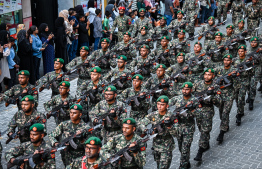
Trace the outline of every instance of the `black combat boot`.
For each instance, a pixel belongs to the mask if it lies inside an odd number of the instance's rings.
[[[237,114],[236,117],[236,125],[239,126],[241,125],[241,119],[243,115],[239,114]]]
[[[250,97],[248,96],[247,100],[246,98],[246,103],[250,103]]]
[[[253,110],[253,104],[254,100],[252,99],[250,99],[249,106],[249,110]]]
[[[198,152],[195,158],[193,159],[196,161],[202,161],[202,156],[205,149],[201,147],[199,147]]]
[[[224,135],[225,132],[222,130],[220,130],[220,134],[218,135],[217,140],[219,144],[222,144]]]
[[[203,148],[203,152],[205,152],[210,149],[210,147],[209,142],[207,148]]]

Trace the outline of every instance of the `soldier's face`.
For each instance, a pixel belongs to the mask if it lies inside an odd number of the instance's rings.
[[[165,19],[161,19],[160,22],[161,27],[162,26],[166,25],[166,20]]]
[[[195,44],[194,48],[194,52],[198,53],[199,52],[200,52],[202,48],[199,44]]]
[[[213,80],[212,79],[216,76],[214,76],[214,73],[210,72],[205,72],[204,77],[205,82],[209,82]]]
[[[183,96],[190,96],[192,91],[192,89],[187,87],[184,87],[182,90]]]
[[[24,75],[18,75],[18,80],[20,85],[24,85],[28,83],[29,79],[30,78]]]
[[[214,22],[213,19],[209,19],[208,22],[209,25],[213,25]]]
[[[184,39],[185,35],[185,34],[180,32],[179,34],[178,32],[178,38],[180,39]]]
[[[183,17],[184,16],[180,13],[178,13],[177,16],[178,19],[182,19]]]
[[[129,136],[133,134],[134,134],[134,132],[136,128],[134,127],[132,126],[134,125],[124,124],[123,125],[122,129],[123,133],[124,136]]]
[[[101,42],[101,48],[103,49],[107,49],[109,47],[109,43],[105,42]]]
[[[146,30],[144,29],[141,30],[141,35],[145,35],[146,34]]]
[[[44,135],[43,133],[35,131],[30,131],[30,139],[32,143],[37,143],[43,139]]]
[[[178,64],[179,63],[183,63],[184,61],[184,60],[183,56],[178,56],[177,59]]]
[[[239,28],[243,28],[244,27],[244,23],[243,22],[239,22],[238,25]]]
[[[101,149],[101,147],[97,145],[86,144],[85,151],[86,157],[88,158],[92,158],[97,157]]]
[[[232,60],[228,58],[224,58],[223,62],[225,67],[229,67],[232,63]]]
[[[232,34],[233,33],[233,29],[231,28],[227,28],[226,30],[227,34]]]
[[[34,104],[30,101],[22,101],[21,106],[24,113],[28,113],[31,112],[32,108],[33,110]]]
[[[116,93],[115,93],[112,91],[106,91],[104,97],[105,95],[105,100],[108,101],[113,101],[116,97]]]
[[[145,11],[144,13],[143,11],[139,13],[141,17],[144,17],[145,13]]]
[[[169,41],[165,39],[162,39],[161,41],[161,45],[162,47],[166,47],[167,46]]]
[[[123,42],[128,42],[130,39],[129,35],[124,35],[123,40],[125,41]]]
[[[61,96],[63,96],[67,94],[68,92],[69,94],[70,89],[69,88],[64,86],[60,86],[59,88],[59,92]]]
[[[57,61],[55,61],[54,64],[54,70],[58,70],[62,69],[63,65],[63,64]]]
[[[215,41],[218,43],[220,43],[222,39],[222,37],[220,36],[215,36]]]
[[[119,68],[123,68],[126,64],[127,63],[123,60],[118,59],[117,63],[118,67]]]
[[[82,115],[83,114],[79,111],[81,110],[77,110],[71,109],[70,112],[70,117],[71,121],[74,121],[79,120]]]
[[[143,57],[147,56],[148,52],[149,51],[145,48],[141,48],[140,51],[140,55]]]
[[[80,56],[83,57],[84,57],[88,55],[88,51],[81,49],[80,52]]]
[[[157,108],[159,112],[163,112],[167,110],[168,106],[168,104],[167,103],[157,102]]]
[[[141,86],[142,84],[142,80],[137,79],[133,79],[133,81],[132,82],[134,87],[137,88]]]
[[[119,13],[122,17],[124,14],[124,10],[119,10]]]
[[[165,72],[165,69],[163,68],[158,68],[156,71],[157,76],[160,77],[164,76]]]
[[[91,79],[92,81],[96,81],[100,79],[99,78],[101,77],[101,74],[100,73],[92,72],[91,73]]]
[[[245,57],[246,51],[243,49],[239,49],[238,52],[240,58],[241,58]]]
[[[258,46],[258,45],[257,41],[252,41],[250,44],[252,48],[254,48]]]

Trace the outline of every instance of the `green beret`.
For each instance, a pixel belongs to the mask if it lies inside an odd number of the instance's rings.
[[[183,29],[182,29],[177,32],[179,33],[181,32],[185,34],[187,32]]]
[[[91,71],[92,72],[101,73],[101,68],[97,66],[96,66],[92,68]]]
[[[179,56],[183,56],[184,58],[185,54],[184,52],[180,52],[177,54],[177,58]]]
[[[210,68],[208,68],[204,70],[204,74],[206,72],[209,72],[214,73],[214,69]]]
[[[140,49],[143,48],[149,49],[149,46],[147,45],[142,45],[141,44]]]
[[[159,67],[162,68],[166,69],[167,67],[163,64],[158,64],[156,68],[157,70]]]
[[[192,88],[193,86],[194,85],[190,82],[185,82],[182,86],[182,88],[187,87],[188,88]]]
[[[180,14],[184,15],[184,12],[182,10],[178,10],[177,13],[177,14],[181,13]]]
[[[246,45],[241,45],[237,48],[239,49],[243,49],[246,50]]]
[[[133,76],[132,79],[132,80],[135,79],[143,80],[143,76],[139,74],[137,74]]]
[[[103,38],[102,40],[101,38],[101,42],[105,42],[110,43],[110,40],[107,38]]]
[[[111,91],[116,92],[117,90],[115,86],[109,85],[111,86],[106,87],[105,92],[107,91]]]
[[[61,58],[56,58],[55,57],[54,62],[56,61],[62,63],[60,64],[64,64],[64,60]]]
[[[126,61],[127,61],[127,57],[124,55],[119,55],[118,58],[119,59]]]
[[[85,144],[95,145],[99,145],[101,148],[102,145],[101,140],[97,137],[91,136],[93,137],[90,137],[86,142],[85,140]]]
[[[168,36],[163,36],[162,35],[161,40],[163,39],[170,40]]]
[[[208,19],[209,20],[211,19],[214,20],[216,19],[212,16],[211,15]]]
[[[257,37],[252,37],[250,41],[250,42],[255,41],[259,41],[259,38]]]
[[[238,23],[242,22],[245,23],[245,20],[242,19],[238,21]]]
[[[168,19],[164,16],[160,17],[160,19],[162,19],[166,20]]]
[[[129,32],[125,32],[124,35],[129,35],[127,36],[131,37],[131,33]]]
[[[83,46],[79,49],[81,50],[82,49],[88,51],[89,51],[89,48],[87,46]]]
[[[198,41],[194,43],[197,44],[201,46],[202,48],[202,43]]]
[[[61,81],[63,82],[60,82],[59,86],[64,86],[69,88],[70,86],[70,82],[66,81]]]
[[[17,74],[19,75],[23,75],[30,76],[30,74],[28,70],[22,70]]]
[[[31,95],[27,95],[23,97],[21,101],[33,101],[34,102],[35,101],[33,96]]]
[[[147,26],[144,26],[140,28],[143,29],[148,30],[148,27]]]
[[[82,107],[80,104],[74,104],[70,107],[70,111],[71,109],[78,110],[82,111],[83,108]]]
[[[144,8],[140,8],[139,11],[140,12],[145,12],[145,9]]]
[[[157,100],[157,102],[169,103],[167,102],[169,102],[169,98],[165,95],[160,96]]]
[[[127,124],[136,125],[136,123],[135,119],[131,118],[127,118],[123,120],[123,124]]]
[[[222,59],[227,58],[232,59],[233,58],[231,54],[227,54],[225,55],[224,55]]]
[[[221,32],[217,32],[216,31],[215,36],[221,36],[222,38],[223,34]]]
[[[44,130],[44,125],[40,123],[36,123],[32,125],[29,130],[32,131],[43,132]]]
[[[226,29],[227,28],[235,29],[234,28],[234,26],[232,25],[227,25]]]

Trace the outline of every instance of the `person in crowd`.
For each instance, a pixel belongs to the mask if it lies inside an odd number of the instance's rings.
[[[103,36],[102,31],[103,33],[102,25],[102,21],[101,17],[102,15],[102,11],[100,9],[96,9],[96,11],[95,11],[97,16],[95,18],[93,22],[94,28],[93,37],[94,35],[95,41],[94,46],[94,50],[100,49],[101,47],[99,41],[100,43],[100,40]]]

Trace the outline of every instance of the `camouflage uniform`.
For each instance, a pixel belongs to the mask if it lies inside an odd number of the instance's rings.
[[[144,35],[139,34],[138,36],[138,40],[137,43],[139,43],[146,40],[151,38],[151,36],[148,32],[147,30],[147,33]],[[154,47],[153,41],[150,41],[148,44],[148,45],[150,48],[151,49],[155,48]],[[137,51],[139,49],[138,47]]]
[[[176,136],[177,130],[178,129],[177,125],[173,125],[172,127],[171,125],[171,129],[168,129],[165,125],[164,128],[160,127],[162,131],[158,131],[158,135],[153,139],[153,151],[154,159],[157,163],[157,168],[160,169],[166,169],[170,168],[171,163],[172,159],[172,152],[175,148],[175,144],[174,139],[172,136]],[[155,111],[146,116],[143,120],[139,122],[139,126],[143,132],[146,128],[147,130],[146,126],[150,124],[154,125],[158,123],[166,118],[170,117],[173,113],[171,111],[167,111],[165,115],[161,116],[158,111]]]
[[[131,102],[131,106],[130,117],[136,119],[134,120],[139,121],[142,120],[148,113],[149,108],[150,110],[150,104],[148,100],[149,99],[145,99],[141,101],[139,106],[135,106],[137,105],[133,102]],[[121,94],[117,96],[118,100],[124,102],[130,97],[135,96],[141,93],[146,92],[147,92],[147,89],[141,87],[141,90],[139,91],[135,91],[133,87],[131,87],[126,89],[121,93]],[[139,102],[139,99],[138,100]]]
[[[62,100],[61,95],[57,95],[51,98],[52,99],[45,103],[44,102],[44,107],[47,112],[49,112],[54,108],[60,105],[64,102],[68,101],[68,102],[67,106],[62,108],[66,114],[63,114],[59,109],[58,117],[55,118],[56,126],[60,124],[62,122],[70,119],[70,114],[69,109],[74,103],[69,101],[69,100],[73,100],[75,98],[72,95],[68,94],[67,98],[64,100]]]
[[[199,114],[196,115],[196,121],[200,132],[199,147],[206,149],[209,147],[210,133],[212,129],[212,127],[213,117],[215,113],[214,106],[219,107],[222,102],[222,100],[219,94],[217,94],[213,96],[208,100],[204,100],[201,104],[202,107],[199,110]],[[193,87],[193,92],[196,93],[201,92],[208,89],[209,87],[214,86],[213,84],[207,85],[209,84],[205,84],[204,80],[199,80],[201,81],[196,82]],[[216,92],[218,91],[213,91]]]
[[[77,85],[78,89],[79,87],[82,83],[86,81],[90,81],[90,77],[91,79],[90,75],[89,71],[90,71],[88,67],[85,71],[85,68],[84,67],[78,71],[79,76],[78,78]],[[66,69],[68,70],[72,70],[75,66],[82,64],[85,60],[81,60],[83,59],[81,57],[77,57],[75,58],[70,62],[66,65]]]
[[[28,83],[26,87],[24,88],[19,84],[18,84],[14,86],[10,89],[8,90],[4,93],[4,97],[3,98],[5,102],[7,102],[9,98],[23,92],[23,90],[30,88],[34,88],[34,86]],[[22,109],[21,106],[22,101],[21,100],[24,96],[28,95],[32,95],[33,96],[35,100],[34,99],[35,104],[34,108],[37,108],[38,104],[38,93],[36,88],[35,90],[31,91],[28,93],[23,94],[20,98],[18,98],[17,104],[18,110],[21,110]]]
[[[91,128],[89,126],[85,124],[85,122],[81,120],[80,123],[76,124],[72,123],[71,119],[67,121],[61,122],[48,136],[50,140],[51,145],[53,145],[58,142],[56,138],[63,136],[62,137],[61,141],[73,134],[74,134],[78,131]],[[85,144],[81,141],[87,139],[88,135],[88,133],[82,133],[83,138],[80,138],[83,140],[78,139],[74,139],[74,140],[77,145],[77,149],[72,148],[70,145],[64,150],[61,151],[61,155],[63,163],[66,166],[70,164],[75,159],[79,157],[81,157],[85,155],[85,148],[84,150]]]
[[[176,20],[172,20],[170,24],[169,23],[168,28],[175,28],[177,26],[181,26],[183,22],[184,24],[186,22],[186,20],[182,19],[180,20],[182,21],[178,21],[178,19],[174,19]],[[174,32],[174,39],[177,39],[178,37],[178,30]],[[186,31],[188,31],[188,27],[186,25]]]
[[[247,18],[248,16],[247,23],[247,29],[251,29],[259,27],[261,16],[262,18],[262,13],[261,6],[258,5],[254,6],[252,4],[246,7],[246,11],[245,11]],[[257,31],[252,31],[251,36],[256,36]]]
[[[165,35],[163,35],[161,34],[162,30],[167,30],[167,26],[165,25],[164,27],[158,26],[154,28],[154,33],[155,35],[159,35],[159,39],[158,39],[156,44],[157,48],[159,46],[161,46],[161,37]],[[164,36],[168,36],[170,40],[172,39],[171,34],[168,30],[168,34]]]
[[[102,147],[100,152],[104,157],[109,158],[110,158],[111,155],[114,154],[123,148],[128,145],[142,138],[137,135],[138,134],[134,134],[131,140],[126,140],[124,136],[122,134],[118,134],[109,139],[109,141]],[[130,156],[133,157],[131,162],[130,162],[123,157],[120,159],[121,161],[117,168],[124,168],[122,169],[129,168],[142,169],[144,166],[146,162],[146,153],[145,149],[139,151],[137,155],[135,157],[134,155],[130,153]],[[145,148],[146,147],[145,143],[139,143],[139,147],[143,147]],[[111,153],[113,150],[115,153]]]
[[[118,30],[118,34],[117,32],[118,40],[119,42],[123,40],[123,37],[124,33],[128,31],[129,32],[130,32],[132,27],[131,26],[131,19],[130,17],[125,15],[122,18],[120,15],[116,17],[113,23],[113,25],[111,31],[113,32],[111,32],[112,34],[115,30],[117,26]]]
[[[5,158],[8,163],[12,158],[15,158],[21,156],[33,154],[35,151],[36,150],[42,150],[51,149],[51,146],[47,144],[43,139],[42,142],[40,145],[41,146],[36,147],[30,142],[26,142],[16,147],[12,148],[5,152]],[[42,163],[35,165],[37,166],[33,169],[56,169],[55,154],[50,154],[46,162],[45,161],[43,166],[41,166]],[[28,160],[25,164],[24,169],[32,169],[29,165],[29,164]]]
[[[21,110],[15,113],[15,114],[8,125],[8,129],[7,133],[11,133],[9,132],[15,133],[16,126],[17,127],[19,131],[24,125],[30,121],[36,119],[39,115],[40,117],[37,121],[37,123],[41,123],[45,125],[46,121],[46,119],[45,115],[35,110],[33,110],[32,114],[28,116]],[[25,133],[22,137],[22,135],[19,135],[20,142],[22,143],[30,140],[30,136],[29,127],[27,131],[26,129],[24,132]],[[46,129],[46,126],[45,127]],[[45,131],[46,133],[46,130]]]
[[[163,49],[161,45],[159,46],[157,46],[157,48],[149,54],[150,57],[155,58],[166,51],[166,50],[170,50],[170,48],[168,45],[167,49]],[[160,64],[164,64],[168,67],[173,64],[175,63],[175,61],[173,57],[172,56],[174,55],[171,55],[171,51],[169,51],[169,58],[168,56],[166,61],[159,60],[161,61],[156,60],[156,62],[158,62]]]
[[[215,32],[214,30],[213,34],[212,34],[208,32],[204,38],[205,38],[204,41],[204,46],[208,46],[208,44],[210,44],[214,42],[215,38]],[[207,24],[200,28],[200,30],[198,32],[199,36],[203,36],[203,34],[204,32],[210,30],[213,26],[214,28],[215,22],[215,20],[213,20],[213,24],[211,26],[208,24]],[[218,30],[218,28],[215,29]]]
[[[90,164],[88,162],[86,156],[77,158],[78,159],[74,159],[72,163],[65,168],[68,169],[78,169],[82,168],[84,162],[86,169],[90,169],[96,165],[97,165],[105,161],[105,160],[100,153],[97,159],[94,163]],[[111,165],[110,164],[106,166],[102,166],[101,169],[112,169]]]
[[[230,49],[229,49],[227,53],[231,54],[233,57],[234,58],[236,58],[238,53],[238,43],[235,44],[231,46],[234,48]],[[233,38],[238,38],[233,34],[229,36],[227,35],[225,35],[224,39],[225,37],[225,43],[228,39],[229,40]]]
[[[133,38],[136,37],[140,37],[138,36],[142,33],[139,32],[143,26],[147,26],[149,31],[149,34],[151,37],[152,33],[150,31],[154,30],[153,29],[152,23],[150,19],[146,17],[145,16],[143,20],[141,20],[141,18],[136,19],[134,25],[132,32],[132,36]]]
[[[240,0],[235,0],[237,1],[233,1],[231,8],[232,12],[232,21],[234,26],[237,27],[238,25],[238,21],[245,18],[243,18],[243,13],[245,10],[245,6],[244,2]],[[243,12],[242,10],[243,8]]]
[[[171,53],[173,55],[178,56],[176,55],[180,52],[184,52],[185,54],[190,53],[190,42],[188,41],[186,41],[186,44],[182,46],[182,47],[181,49],[177,49],[173,50],[171,49],[170,54]],[[183,41],[179,41],[179,39],[175,39],[169,42],[170,49],[171,47],[172,48],[172,47],[177,45],[185,40],[187,39],[184,39]],[[176,63],[176,56],[174,59]]]
[[[187,116],[183,116],[183,115],[178,116],[178,122],[179,126],[178,131],[177,138],[180,154],[181,152],[180,164],[180,168],[187,168],[190,163],[189,161],[190,157],[190,151],[191,143],[192,143],[195,130],[195,122],[194,117],[198,114],[197,111],[198,110],[190,111],[188,109],[187,114],[188,112]],[[177,108],[180,107],[188,102],[193,101],[194,106],[198,106],[200,104],[199,103],[193,95],[190,99],[186,100],[184,100],[183,95],[179,95],[174,97],[169,100],[169,106],[171,106],[175,105]]]
[[[223,9],[223,21],[226,21],[227,19],[227,13],[228,7],[227,9],[226,4],[230,3],[229,2],[229,0],[218,0],[216,1],[218,5],[217,6],[217,14],[218,22],[221,23],[221,15]]]
[[[58,76],[64,73],[61,69],[61,71],[58,75],[55,71],[49,72],[39,79],[36,83],[37,86],[41,84],[43,84],[49,82]],[[59,88],[58,90],[59,84],[60,82],[65,81],[69,81],[69,76],[67,75],[63,76],[62,78],[55,80],[55,81],[51,86],[52,93],[51,97],[52,97],[59,94]]]
[[[238,26],[237,28],[234,29],[234,34],[237,35],[242,33],[246,30],[244,28],[240,30]],[[237,46],[243,45],[247,45],[246,44],[245,40],[240,40],[242,41],[238,41],[238,45]]]
[[[185,0],[185,2],[183,4],[183,8],[182,8],[185,13],[186,10],[186,20],[187,20],[189,24],[188,25],[188,31],[186,31],[190,34],[194,34],[194,21],[191,21],[195,19],[194,16],[197,15],[198,15],[200,9],[198,4],[197,1],[191,0]]]
[[[127,62],[130,63],[135,57],[136,59],[137,54],[136,53],[136,48],[134,44],[132,43],[129,45],[123,41],[119,42],[110,50],[113,51],[117,49],[123,49],[128,46],[129,48],[128,52],[124,54],[127,58]]]
[[[126,112],[122,112],[117,118],[117,120],[112,120],[112,124],[107,124],[109,123],[104,124],[102,129],[101,134],[104,140],[104,144],[106,144],[108,140],[112,137],[117,134],[119,134],[123,131],[121,130],[122,124],[122,120],[126,118],[127,117],[127,113]],[[122,107],[123,107],[123,110],[125,110],[125,104],[122,102],[117,100],[111,105],[108,104],[106,100],[102,100],[93,108],[89,115],[92,122],[99,116],[109,112],[110,110],[115,109]]]

